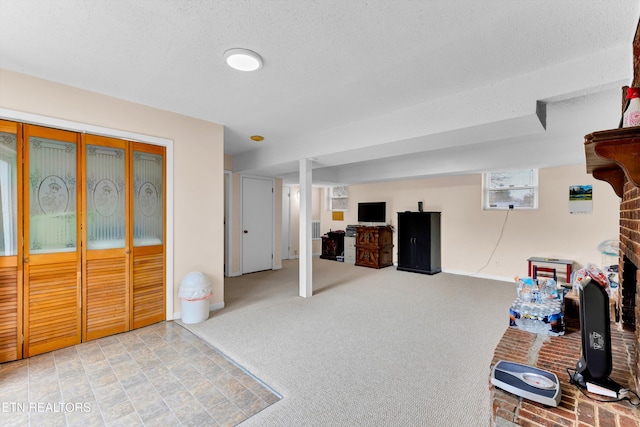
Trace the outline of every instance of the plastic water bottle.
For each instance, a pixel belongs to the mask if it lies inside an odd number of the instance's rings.
[[[556,283],[554,279],[548,279],[542,287],[541,292],[541,302],[545,302],[556,298],[557,296]]]
[[[541,308],[537,305],[532,308],[531,313],[531,329],[530,327],[531,332],[533,332],[537,333],[541,331]]]
[[[545,304],[542,315],[542,322],[541,329],[543,333],[548,334],[551,328],[550,327],[550,319],[552,315],[552,311],[551,306],[550,304]]]
[[[538,288],[539,287],[534,286],[531,290],[531,302],[536,303],[541,303],[540,292]]]
[[[523,304],[522,308],[521,317],[522,321],[521,324],[522,324],[521,328],[526,331],[531,331],[532,323],[532,306],[529,304]]]
[[[515,300],[510,309],[510,319],[509,326],[517,326],[517,319],[519,318],[519,314],[517,305],[517,301],[516,303]]]

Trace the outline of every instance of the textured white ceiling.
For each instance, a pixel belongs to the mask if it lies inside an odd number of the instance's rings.
[[[631,81],[631,44],[640,12],[638,0],[467,0],[424,1],[410,0],[276,0],[129,0],[0,0],[0,67],[225,125],[225,152],[234,155],[234,171],[258,174],[275,174],[295,181],[299,158],[315,158],[314,180],[350,183],[441,174],[466,173],[498,168],[574,164],[583,162],[582,135],[596,129],[618,126],[621,86]],[[234,72],[223,63],[223,52],[235,46],[254,50],[264,58],[264,67],[257,73]],[[266,137],[258,144],[248,138],[255,133]],[[546,130],[536,111],[546,111]]]

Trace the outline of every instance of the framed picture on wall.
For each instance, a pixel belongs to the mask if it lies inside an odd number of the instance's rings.
[[[592,213],[593,206],[592,195],[592,185],[574,185],[569,187],[569,211],[571,214],[578,213]]]

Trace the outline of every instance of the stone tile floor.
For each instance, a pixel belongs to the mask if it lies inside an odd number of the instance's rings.
[[[18,361],[0,364],[0,425],[5,426],[209,426],[234,426],[279,400],[280,396],[202,340],[175,322],[163,322],[140,329],[88,342]]]

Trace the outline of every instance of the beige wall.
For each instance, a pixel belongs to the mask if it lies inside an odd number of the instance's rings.
[[[224,247],[222,243],[223,227],[223,126],[63,85],[57,84],[0,69],[0,108],[85,124],[172,140],[174,152],[173,166],[174,182],[174,206],[167,209],[172,211],[174,221],[173,274],[174,297],[173,312],[180,312],[180,301],[177,297],[180,281],[189,271],[201,271],[207,274],[213,282],[214,292],[210,303],[220,306],[223,302],[223,263]]]
[[[283,203],[282,199],[283,195],[283,183],[282,179],[275,179],[274,186],[274,234],[273,232],[274,243],[273,264],[275,269],[282,268],[282,225],[283,220],[282,215],[282,209]]]
[[[241,275],[241,238],[242,234],[241,197],[241,175],[237,174],[232,174],[232,179],[231,190],[232,194],[231,213],[231,250],[229,274],[231,276]]]
[[[575,268],[590,262],[602,264],[602,257],[595,247],[605,239],[617,239],[619,227],[619,199],[608,184],[594,179],[585,172],[585,165],[541,169],[539,173],[540,198],[539,209],[530,211],[510,211],[500,243],[490,263],[484,268],[498,240],[507,212],[503,211],[483,211],[481,207],[481,191],[482,179],[480,174],[349,186],[349,209],[345,214],[345,221],[332,221],[327,206],[326,196],[322,196],[322,230],[345,228],[347,224],[357,224],[357,202],[362,201],[387,201],[387,222],[395,227],[397,223],[397,212],[406,210],[417,211],[418,201],[423,201],[425,211],[442,211],[442,266],[445,271],[466,274],[475,274],[481,269],[479,275],[509,280],[517,275],[523,276],[527,274],[527,257],[536,256],[570,259],[576,260]],[[593,214],[570,214],[568,210],[569,185],[593,185]],[[397,262],[397,249],[394,248],[394,262]],[[394,245],[398,238],[394,232]],[[614,263],[610,258],[606,263]]]
[[[300,191],[300,186],[291,186],[290,189],[291,198],[290,207],[290,251],[289,255],[290,259],[297,258],[299,257],[299,243],[300,235],[299,230],[300,222],[299,214],[300,216],[300,201],[296,194]],[[312,205],[313,207],[313,200]]]
[[[290,229],[290,258],[299,258],[299,227],[300,201],[296,194],[300,191],[300,186],[294,185],[290,187],[291,191]],[[322,219],[321,210],[323,206],[321,200],[324,193],[323,189],[318,187],[312,187],[312,220],[316,221]],[[321,254],[322,248],[322,243],[320,239],[312,240],[312,254]],[[325,227],[321,221],[321,233],[326,233],[330,229]]]
[[[0,108],[172,140],[174,149],[174,262],[173,266],[174,312],[180,311],[180,302],[176,297],[180,281],[188,271],[203,271],[211,277],[214,287],[211,304],[223,305],[224,256],[223,233],[223,169],[231,166],[231,159],[223,155],[223,126],[3,70],[0,70]],[[479,273],[485,276],[509,279],[516,275],[526,275],[526,259],[532,255],[575,259],[578,266],[590,262],[601,263],[602,259],[596,247],[602,240],[618,238],[618,199],[607,184],[593,179],[579,166],[543,169],[540,173],[540,209],[533,211],[510,211],[502,240],[489,264]],[[326,205],[326,192],[314,187],[312,219],[321,219],[323,233],[331,229],[344,229],[347,224],[356,224],[357,201],[386,201],[388,221],[395,226],[397,211],[417,210],[417,201],[423,201],[425,210],[442,211],[442,264],[445,271],[474,274],[485,265],[497,241],[506,215],[506,211],[482,211],[481,206],[481,175],[459,176],[350,186],[349,211],[345,212],[345,221],[332,221]],[[232,177],[232,218],[231,273],[240,271],[240,177],[235,173]],[[592,214],[572,215],[568,213],[568,187],[576,184],[594,184],[594,208]],[[281,180],[276,180],[274,228],[274,268],[281,266]],[[295,195],[299,188],[292,186],[291,221],[291,257],[298,256],[299,203]],[[313,253],[320,253],[320,241],[313,244]]]

